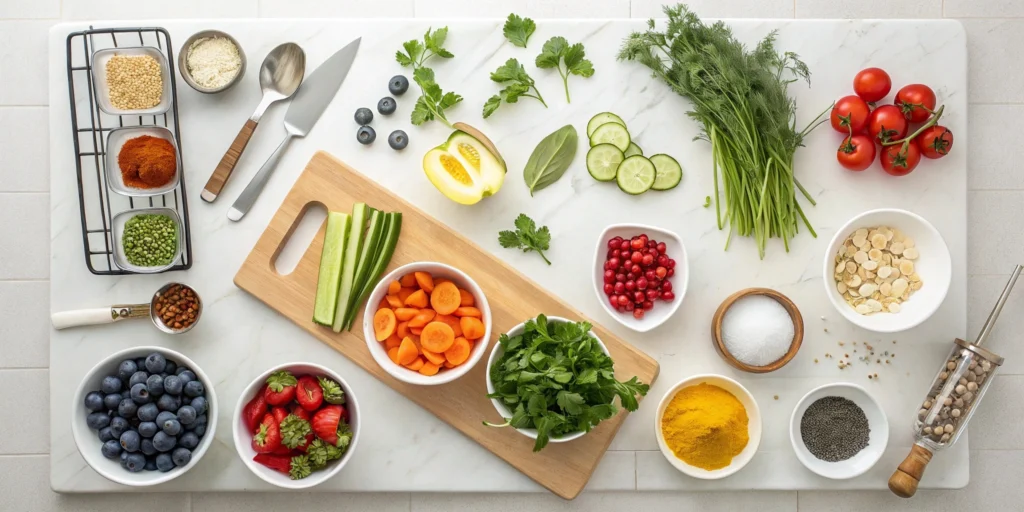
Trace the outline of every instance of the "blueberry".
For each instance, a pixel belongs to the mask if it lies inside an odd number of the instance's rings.
[[[185,371],[186,371],[190,370],[187,367],[183,365],[179,365],[175,371],[174,373],[175,375],[179,375]]]
[[[127,458],[125,464],[126,469],[131,472],[141,472],[145,467],[146,461],[145,456],[140,453],[130,453]]]
[[[148,389],[144,383],[140,383],[132,386],[130,393],[131,398],[137,405],[143,405],[150,402],[151,400]]]
[[[139,357],[141,358],[136,358],[134,361],[139,370],[143,370],[145,367],[145,358],[143,357]]]
[[[140,449],[141,437],[137,431],[129,430],[121,434],[119,441],[122,448],[129,452],[136,452]]]
[[[369,125],[372,121],[373,117],[373,113],[370,109],[363,107],[356,109],[354,116],[355,121],[358,125],[363,126]]]
[[[164,378],[159,375],[150,375],[146,382],[146,385],[151,395],[158,397],[165,393],[164,382]]]
[[[122,452],[122,448],[119,442],[114,440],[109,440],[104,442],[101,448],[101,452],[103,456],[109,459],[117,459],[121,456]]]
[[[137,415],[138,419],[142,421],[154,421],[158,415],[159,411],[157,404],[149,403],[142,406],[138,408]]]
[[[170,360],[166,360],[165,369],[164,367],[163,373],[169,374],[173,375],[177,369],[177,365],[174,361]]]
[[[130,454],[129,453],[122,450],[119,457],[122,467],[124,467],[126,460],[127,462],[127,458]],[[117,446],[120,446],[119,442]]]
[[[389,97],[385,97],[378,101],[377,108],[378,112],[383,115],[389,115],[393,114],[396,110],[397,106],[394,98]]]
[[[100,392],[94,391],[87,394],[84,399],[84,406],[91,412],[96,412],[105,410],[103,396]]]
[[[197,418],[197,411],[193,406],[189,405],[184,405],[178,409],[177,414],[177,420],[183,425],[187,426],[193,424]]]
[[[109,415],[106,413],[99,412],[89,413],[86,419],[87,424],[90,428],[98,430],[103,428],[109,426],[111,420]]]
[[[151,439],[147,438],[143,438],[140,442],[140,451],[146,455],[153,455],[158,452],[155,447]]]
[[[160,410],[174,412],[180,407],[181,401],[180,397],[167,394],[163,394],[157,401],[157,405]]]
[[[177,436],[182,430],[181,423],[176,419],[166,421],[162,424],[158,423],[161,427],[165,433],[171,436]]]
[[[409,87],[409,80],[403,75],[396,75],[390,79],[388,86],[390,93],[399,96],[405,93]]]
[[[408,136],[404,131],[400,130],[395,130],[390,134],[388,138],[388,142],[391,148],[397,150],[401,150],[405,148],[408,144]]]
[[[161,411],[157,416],[155,421],[158,426],[162,426],[164,422],[177,419],[177,415],[173,412],[167,411]]]
[[[174,450],[171,455],[172,456],[172,460],[176,466],[183,466],[189,463],[191,459],[191,451],[183,447],[179,447]]]
[[[208,410],[208,400],[204,397],[200,396],[192,399],[190,405],[195,411],[197,415],[204,413]]]
[[[199,444],[199,439],[198,435],[193,432],[187,432],[181,436],[178,441],[179,446],[183,447],[190,450],[194,450]]]
[[[101,391],[108,394],[117,393],[121,391],[122,387],[122,382],[118,377],[114,376],[105,376],[101,382]]]
[[[158,431],[153,438],[153,444],[156,449],[161,452],[167,452],[173,449],[177,443],[177,439],[173,436],[169,435],[162,431]]]
[[[123,398],[119,404],[117,411],[120,416],[124,418],[131,418],[137,414],[138,406],[132,399],[128,398]]]
[[[375,139],[376,135],[374,129],[368,126],[361,126],[357,131],[356,137],[358,142],[364,145],[368,145],[372,143]]]
[[[123,381],[127,382],[135,372],[139,369],[133,360],[128,359],[121,362],[118,367],[118,377]]]
[[[146,370],[151,373],[159,373],[164,371],[166,366],[166,360],[162,354],[158,353],[153,353],[146,357],[145,364]]]
[[[109,411],[113,411],[117,409],[123,397],[122,393],[112,393],[104,396],[103,400],[104,408]]]
[[[158,469],[156,464],[155,459],[148,459],[147,457],[145,467],[143,468],[147,471],[155,471]]]
[[[197,379],[196,374],[190,370],[187,368],[176,375],[181,379],[183,386],[189,382]]]
[[[134,373],[129,380],[128,388],[130,388],[137,384],[146,382],[149,376],[148,372],[141,370]]]
[[[113,435],[111,428],[109,426],[98,430],[98,434],[99,440],[102,442],[113,440],[118,437]]]
[[[170,455],[165,453],[162,453],[157,455],[155,460],[158,470],[162,472],[167,472],[173,469],[175,466]]]
[[[204,384],[196,379],[185,384],[184,389],[184,395],[191,398],[202,396],[205,392]]]
[[[111,419],[109,427],[112,436],[116,438],[121,436],[125,432],[130,430],[130,426],[128,420],[120,416],[116,416]]]
[[[169,375],[163,379],[163,384],[164,392],[173,395],[180,395],[183,390],[184,383],[177,375]]]
[[[137,429],[139,434],[143,437],[148,438],[152,438],[159,430],[156,423],[149,421],[140,423]]]
[[[202,437],[205,433],[207,426],[206,424],[201,424],[195,425],[195,424],[190,428],[192,428],[192,432],[193,432],[198,436]]]

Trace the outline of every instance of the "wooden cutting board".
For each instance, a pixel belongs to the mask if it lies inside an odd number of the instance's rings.
[[[314,155],[236,275],[234,283],[362,367],[383,382],[438,417],[562,498],[572,499],[582,491],[626,416],[624,411],[581,438],[567,443],[552,443],[539,453],[532,453],[533,441],[509,428],[497,429],[483,426],[481,420],[502,421],[486,396],[485,374],[486,356],[468,373],[450,384],[435,386],[415,386],[393,379],[374,361],[365,343],[359,320],[351,332],[336,333],[311,321],[324,229],[323,225],[293,272],[285,277],[276,272],[273,263],[308,206],[321,203],[330,211],[349,212],[355,202],[363,202],[382,210],[403,212],[402,232],[388,271],[406,263],[429,260],[449,264],[465,272],[479,284],[488,299],[492,314],[492,343],[510,328],[540,313],[589,321],[610,352],[620,381],[636,376],[645,383],[653,383],[659,372],[659,364],[486,251],[325,152]]]

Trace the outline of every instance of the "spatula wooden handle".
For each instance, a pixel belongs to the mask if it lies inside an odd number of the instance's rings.
[[[888,482],[888,486],[891,491],[898,496],[904,498],[910,498],[916,493],[920,480],[927,465],[930,461],[932,457],[932,452],[922,446],[915,444],[911,451],[890,478]]]
[[[257,122],[249,118],[245,123],[218,164],[214,172],[206,184],[201,195],[202,199],[208,202],[213,202],[219,195],[226,182],[230,177],[237,162],[248,143],[257,126]]]

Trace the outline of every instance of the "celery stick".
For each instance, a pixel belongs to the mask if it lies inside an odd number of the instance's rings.
[[[347,213],[329,212],[328,215],[318,278],[313,321],[318,324],[330,326],[334,323],[341,278],[343,260],[345,245],[350,223],[350,217]]]

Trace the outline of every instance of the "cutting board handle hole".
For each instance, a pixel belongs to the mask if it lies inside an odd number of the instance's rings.
[[[306,204],[293,223],[283,242],[272,260],[272,264],[277,273],[286,276],[293,272],[323,227],[327,216],[327,208],[320,202],[311,202]]]

